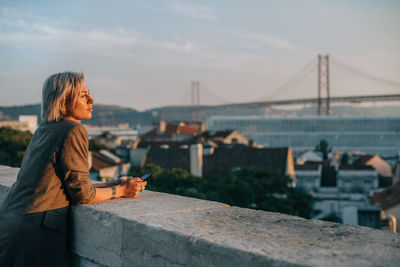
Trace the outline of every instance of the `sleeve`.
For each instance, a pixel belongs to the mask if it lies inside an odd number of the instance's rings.
[[[78,125],[70,130],[66,136],[62,145],[61,150],[60,161],[61,169],[64,175],[65,185],[70,197],[71,204],[80,204],[87,203],[95,197],[96,192],[89,177],[88,148],[88,137],[86,129],[82,125]]]

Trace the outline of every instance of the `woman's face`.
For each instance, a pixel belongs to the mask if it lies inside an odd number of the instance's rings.
[[[66,119],[77,121],[89,119],[92,117],[92,113],[93,109],[92,105],[94,102],[93,98],[89,95],[89,91],[85,83],[83,82],[82,81],[81,90],[81,91],[75,103],[69,108],[67,108],[67,115],[63,117]]]

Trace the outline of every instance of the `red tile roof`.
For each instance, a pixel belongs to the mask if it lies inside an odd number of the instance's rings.
[[[190,171],[190,149],[184,149],[177,147],[172,147],[165,149],[158,147],[152,146],[147,154],[145,164],[149,164],[149,163],[158,165],[165,169],[170,170],[176,168],[184,169],[185,170]]]
[[[295,170],[318,170],[320,165],[322,164],[319,162],[314,162],[308,161],[304,164],[296,164],[295,166]]]
[[[222,131],[211,132],[210,135],[212,137],[220,137],[225,138],[231,134],[231,133],[235,131],[233,130],[220,130]]]
[[[360,155],[358,160],[357,161],[358,164],[366,165],[368,161],[372,159],[375,155]]]
[[[172,125],[174,124],[167,123],[165,131],[162,135],[162,136],[166,136],[168,137],[172,136],[172,135],[177,133],[177,129],[179,127],[176,125]]]
[[[371,197],[371,202],[375,204],[379,204],[382,209],[382,210],[386,210],[400,204],[400,183],[399,181],[396,185],[390,188],[386,189],[385,190],[375,194]]]
[[[363,163],[357,162],[350,165],[348,164],[344,164],[342,163],[339,167],[340,170],[375,170],[372,166],[361,164]]]
[[[110,159],[95,151],[91,151],[92,159],[92,164],[91,169],[98,171],[101,169],[114,166],[116,165],[116,163]]]
[[[182,123],[177,125],[175,124],[167,123],[166,127],[165,132],[161,133],[160,135],[158,132],[158,127],[156,127],[147,132],[142,135],[142,137],[153,137],[157,136],[170,137],[176,134],[186,134],[197,135],[199,131],[198,129],[190,125]]]
[[[282,175],[285,175],[288,162],[288,158],[289,148],[256,148],[237,146],[232,148],[222,147],[217,148],[212,155],[205,155],[203,158],[203,177],[208,178],[218,173],[240,167],[265,167]],[[175,146],[171,146],[167,149],[160,148],[159,146],[151,146],[146,158],[146,164],[151,163],[158,165],[166,169],[181,168],[190,171],[190,150]]]
[[[156,141],[148,140],[139,140],[139,141],[136,146],[136,148],[158,147],[160,147],[166,145],[170,147],[180,147],[185,145],[189,145],[197,143],[198,142],[190,140],[186,141],[162,141],[154,140]]]
[[[197,135],[198,133],[198,129],[196,128],[191,127],[193,126],[188,125],[184,124],[186,125],[178,125],[177,129],[177,133],[182,134],[190,134]]]
[[[205,155],[203,158],[203,176],[207,178],[221,172],[230,170],[234,168],[259,167],[269,168],[270,170],[282,175],[286,175],[286,171],[288,164],[288,158],[289,148],[256,148],[241,146],[231,147],[233,148],[225,147],[217,147],[212,155]]]
[[[159,128],[155,127],[154,128],[145,133],[140,136],[144,137],[151,136],[156,136],[157,134],[157,129]]]

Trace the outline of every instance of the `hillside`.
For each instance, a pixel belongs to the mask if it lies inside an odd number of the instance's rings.
[[[316,107],[306,107],[295,110],[288,110],[268,108],[239,108],[203,107],[199,107],[198,111],[193,110],[190,106],[172,107],[160,107],[141,112],[129,108],[112,105],[107,105],[95,104],[94,109],[93,117],[88,123],[95,125],[102,125],[104,126],[117,125],[121,123],[128,123],[134,126],[138,124],[145,125],[150,125],[162,119],[168,121],[176,121],[205,120],[211,116],[246,116],[256,115],[269,117],[286,116],[307,116],[316,114]],[[332,106],[332,115],[339,116],[367,116],[371,117],[382,116],[400,116],[400,105],[394,106],[367,107],[347,106]],[[37,115],[40,119],[40,104],[5,107],[0,107],[0,120],[17,120],[19,115],[28,114]]]
[[[94,107],[93,116],[89,123],[93,125],[99,125],[108,126],[117,125],[121,123],[128,123],[131,125],[135,125],[139,124],[146,125],[151,124],[159,120],[158,117],[153,116],[150,111],[140,112],[130,108],[126,108],[112,105],[106,105],[96,104]],[[32,105],[18,106],[4,107],[0,107],[0,120],[18,120],[18,115],[37,115],[40,121],[40,104],[36,104]]]

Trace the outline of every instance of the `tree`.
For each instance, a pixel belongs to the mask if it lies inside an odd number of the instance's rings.
[[[165,170],[156,165],[147,165],[142,168],[137,167],[131,168],[130,175],[135,176],[140,176],[147,172],[152,172],[154,176],[148,182],[147,189],[162,192],[187,196],[216,201],[247,208],[278,212],[300,216],[306,218],[310,218],[313,204],[315,200],[311,195],[305,193],[297,192],[291,185],[291,178],[277,174],[267,169],[261,168],[244,168],[236,170],[232,170],[215,176],[209,179],[203,179],[192,175],[188,172],[181,169]]]
[[[329,144],[326,140],[321,140],[319,144],[316,146],[315,151],[318,151],[322,153],[323,155],[323,159],[326,160],[328,159],[328,155],[331,151],[332,150]]]
[[[134,177],[140,177],[144,175],[146,173],[151,173],[153,176],[153,178],[157,177],[162,174],[165,170],[160,166],[155,164],[146,164],[143,168],[139,166],[135,166],[133,167],[129,170],[128,175]]]
[[[342,154],[341,160],[341,164],[349,164],[350,158],[350,157],[348,153],[343,153],[345,154]]]
[[[24,132],[12,129],[8,127],[0,127],[0,164],[9,166],[14,167],[20,167],[23,157],[33,135],[28,131]]]
[[[313,204],[315,199],[309,194],[296,191],[291,185],[291,178],[287,176],[283,176],[264,168],[244,168],[237,170],[232,170],[210,180],[211,188],[217,189],[219,199],[212,199],[232,205],[243,207],[259,209],[267,211],[279,212],[299,216],[306,218],[310,218]],[[212,198],[206,192],[207,199]]]

